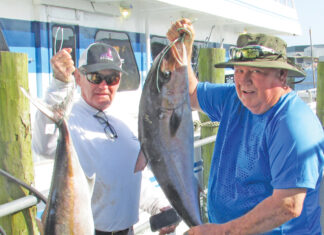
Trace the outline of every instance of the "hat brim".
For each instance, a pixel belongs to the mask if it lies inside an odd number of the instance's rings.
[[[121,72],[125,74],[127,74],[127,72],[123,70],[119,67],[112,64],[104,63],[96,63],[98,64],[85,65],[81,66],[86,70],[87,73],[98,72],[102,70],[115,70]]]
[[[245,66],[261,68],[271,68],[284,69],[288,70],[288,75],[286,76],[293,77],[305,77],[306,75],[304,72],[289,64],[285,62],[279,61],[230,61],[226,62],[220,63],[213,65],[217,68],[232,68],[235,66]]]

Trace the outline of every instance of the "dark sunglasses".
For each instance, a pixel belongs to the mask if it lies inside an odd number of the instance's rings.
[[[108,122],[108,119],[104,112],[100,111],[99,111],[94,115],[93,115],[98,121],[100,124],[104,125],[104,130],[106,135],[110,140],[114,140],[118,138],[117,132],[116,131],[112,125]]]
[[[99,73],[87,73],[89,74],[85,74],[86,77],[89,82],[95,84],[99,84],[104,80],[107,82],[105,83],[109,86],[112,86],[118,84],[120,80],[120,75],[119,73],[115,73],[107,75],[103,75]]]

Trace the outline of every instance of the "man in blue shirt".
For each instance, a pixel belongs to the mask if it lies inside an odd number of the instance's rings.
[[[230,49],[230,60],[225,63],[215,64],[218,68],[233,67],[235,84],[221,84],[199,83],[193,72],[192,68],[188,65],[189,81],[189,91],[192,108],[206,113],[212,121],[220,121],[211,167],[208,188],[208,208],[209,223],[192,228],[188,231],[189,235],[196,234],[321,234],[320,220],[321,210],[319,203],[319,188],[323,174],[324,154],[324,137],[322,125],[312,111],[287,84],[287,77],[304,77],[305,73],[286,58],[286,43],[278,37],[262,34],[244,34],[239,36],[236,47]],[[185,18],[174,23],[167,34],[169,40],[174,41],[182,33],[186,33],[185,41],[189,62],[192,54],[192,46],[195,32],[190,21]]]

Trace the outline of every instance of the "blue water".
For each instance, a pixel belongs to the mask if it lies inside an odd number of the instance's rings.
[[[301,90],[312,89],[317,87],[317,70],[316,68],[314,72],[315,76],[315,86],[314,88],[313,77],[313,73],[311,68],[309,69],[305,69],[306,75],[307,75],[304,81],[300,83],[296,84],[295,85],[295,90]],[[296,78],[295,81],[299,81],[300,79],[301,78]]]

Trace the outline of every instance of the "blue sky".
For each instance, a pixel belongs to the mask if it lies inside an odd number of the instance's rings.
[[[312,41],[313,45],[318,44],[324,44],[324,0],[295,0],[295,6],[297,10],[298,15],[302,30],[302,35],[293,37],[294,36],[288,37],[281,37],[287,42],[288,46],[299,45],[309,45],[310,43],[309,29],[311,28],[312,37]]]

